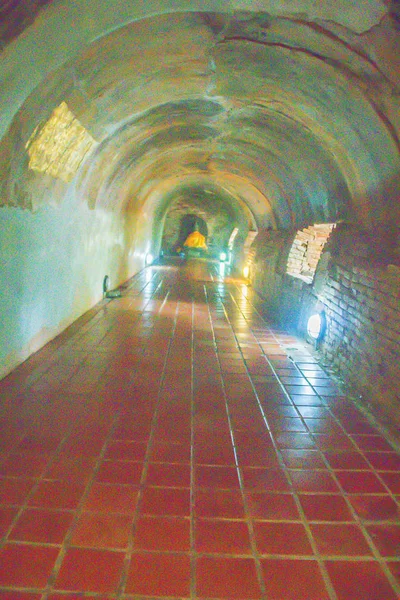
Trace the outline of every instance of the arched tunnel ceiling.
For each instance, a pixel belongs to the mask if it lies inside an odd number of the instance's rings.
[[[96,142],[71,186],[91,206],[115,210],[144,211],[154,216],[176,187],[216,185],[252,216],[254,226],[288,227],[341,220],[357,220],[367,226],[390,221],[398,208],[399,188],[400,74],[394,66],[400,55],[399,32],[385,2],[362,2],[357,11],[352,2],[258,2],[206,2],[174,3],[172,13],[168,3],[148,2],[146,9],[115,2],[98,2],[80,2],[80,13],[72,29],[66,29],[76,13],[75,3],[61,1],[49,4],[27,30],[6,47],[0,69],[3,99],[2,122],[4,129],[0,162],[2,203],[32,208],[47,200],[40,188],[61,190],[63,184],[49,176],[29,171],[26,144],[37,127],[41,127],[63,101]]]

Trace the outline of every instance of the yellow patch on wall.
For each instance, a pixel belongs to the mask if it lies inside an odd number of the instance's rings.
[[[85,157],[96,144],[96,142],[69,109],[66,103],[62,102],[53,112],[50,118],[42,128],[36,128],[26,145],[30,159],[29,168],[35,171],[46,173],[67,182],[71,181]]]

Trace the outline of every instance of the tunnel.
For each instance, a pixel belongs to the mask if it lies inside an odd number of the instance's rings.
[[[73,600],[77,598],[221,600],[394,600],[400,597],[400,6],[399,0],[276,1],[272,0],[156,0],[124,2],[120,0],[3,0],[0,9],[0,276],[0,600]],[[202,243],[196,248],[186,243],[194,232]]]

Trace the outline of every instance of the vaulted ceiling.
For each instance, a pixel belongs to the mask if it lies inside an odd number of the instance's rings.
[[[272,0],[131,2],[97,0],[48,2],[28,0],[6,3],[0,71],[1,119],[0,191],[2,204],[33,210],[45,202],[55,202],[66,185],[90,207],[162,216],[182,189],[192,189],[200,197],[207,189],[248,222],[248,227],[298,227],[317,222],[356,221],[367,227],[391,222],[398,208],[400,161],[400,37],[397,2],[362,1],[278,2]],[[60,106],[65,106],[64,119],[55,125],[52,117]],[[28,150],[37,148],[36,163],[46,167],[33,169]],[[80,130],[82,142],[79,148],[70,141]]]

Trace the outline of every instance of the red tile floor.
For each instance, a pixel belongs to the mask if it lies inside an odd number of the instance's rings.
[[[400,597],[400,456],[342,393],[299,341],[267,323],[254,306],[252,292],[235,280],[220,277],[217,265],[196,261],[181,266],[149,267],[124,288],[122,298],[101,303],[0,383],[1,400],[0,483],[0,600],[74,600],[78,597],[143,599],[392,600]]]

